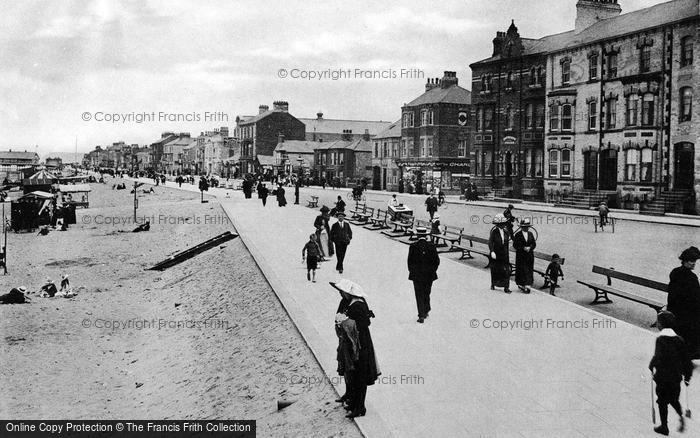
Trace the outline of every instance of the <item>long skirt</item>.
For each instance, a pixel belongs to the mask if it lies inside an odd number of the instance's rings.
[[[530,252],[518,251],[516,254],[515,281],[517,285],[526,286],[531,286],[533,283],[534,255]]]
[[[510,265],[508,261],[498,260],[493,260],[493,258],[490,262],[491,278],[492,285],[496,287],[509,287],[510,273]]]

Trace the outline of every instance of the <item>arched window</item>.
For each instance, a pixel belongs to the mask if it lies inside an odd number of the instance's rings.
[[[644,182],[648,182],[652,181],[652,166],[653,152],[651,148],[644,148],[641,152],[640,181]]]
[[[680,121],[683,122],[690,121],[692,118],[692,107],[693,91],[691,87],[685,87],[680,90]]]
[[[599,58],[597,53],[595,53],[590,55],[589,60],[589,80],[594,80],[598,78],[598,60]]]
[[[507,130],[511,130],[514,129],[514,122],[513,109],[510,105],[506,108],[505,115],[505,126]]]
[[[626,162],[625,181],[636,181],[636,171],[639,158],[639,151],[636,149],[628,149],[626,152]]]
[[[595,130],[597,126],[597,117],[598,113],[597,106],[597,102],[593,100],[593,101],[589,102],[588,105],[588,129],[591,130]]]
[[[541,85],[544,83],[544,71],[543,67],[539,66],[537,70],[537,82],[540,86]]]
[[[563,149],[561,152],[561,177],[571,177],[571,155],[572,151],[569,149]]]
[[[533,127],[533,104],[528,104],[526,105],[525,114],[525,125],[527,129],[532,129]]]
[[[559,176],[559,150],[553,149],[549,151],[549,176],[553,178]]]
[[[566,85],[569,84],[570,80],[570,73],[571,61],[568,59],[564,59],[561,63],[561,81],[562,85]]]
[[[638,117],[639,101],[639,96],[636,94],[631,94],[627,96],[627,105],[626,122],[627,126],[637,126]]]
[[[647,94],[643,95],[642,108],[642,125],[647,126],[654,125],[655,119],[655,98],[653,94]]]
[[[692,36],[686,36],[681,41],[681,66],[687,66],[693,64],[693,46],[694,42]]]
[[[560,129],[559,122],[559,117],[560,105],[556,104],[552,104],[550,110],[550,131],[557,131]]]
[[[650,71],[651,67],[651,47],[648,45],[646,45],[640,49],[640,73],[645,73]]]
[[[530,86],[532,86],[536,85],[537,81],[537,73],[535,67],[532,67],[530,71]]]
[[[563,131],[571,131],[572,129],[573,110],[571,104],[563,104],[561,112],[561,125]]]
[[[484,109],[480,107],[480,108],[477,109],[477,128],[476,126],[477,131],[483,131],[484,127]]]

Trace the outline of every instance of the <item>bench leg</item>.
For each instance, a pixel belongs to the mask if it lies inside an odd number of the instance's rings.
[[[460,260],[469,259],[473,259],[473,257],[470,252],[469,250],[462,250],[462,254],[460,258]]]
[[[596,295],[595,299],[591,302],[591,305],[604,304],[612,303],[614,302],[608,298],[607,292],[594,289]]]

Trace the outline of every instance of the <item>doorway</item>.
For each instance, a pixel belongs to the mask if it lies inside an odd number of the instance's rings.
[[[601,152],[600,161],[600,190],[616,190],[617,186],[617,150],[613,149],[607,149]]]
[[[593,151],[589,151],[584,154],[584,189],[591,190],[597,190],[597,173],[598,159],[597,152]]]
[[[674,157],[675,161],[674,166],[674,190],[692,190],[694,185],[694,171],[695,159],[694,144],[686,142],[675,144],[674,153]]]

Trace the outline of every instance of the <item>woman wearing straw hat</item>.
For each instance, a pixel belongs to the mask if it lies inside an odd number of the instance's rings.
[[[676,322],[675,331],[686,341],[692,358],[696,359],[700,358],[700,287],[697,276],[693,272],[696,262],[700,257],[700,250],[696,247],[690,247],[680,254],[681,266],[677,267],[671,271],[668,287],[668,299],[667,310],[676,316]]]
[[[367,295],[361,286],[347,279],[343,279],[337,283],[330,282],[331,286],[337,289],[343,298],[337,313],[346,315],[354,324],[357,331],[357,341],[358,345],[357,360],[352,359],[352,366],[346,366],[342,370],[346,385],[346,394],[336,401],[347,403],[347,408],[350,412],[346,417],[351,418],[366,415],[365,399],[368,385],[373,385],[380,374],[369,329],[370,318],[375,316],[369,309],[366,301]],[[340,366],[339,362],[339,372],[341,372]]]
[[[494,227],[491,231],[489,238],[489,245],[490,257],[489,264],[491,271],[491,289],[493,290],[497,287],[503,287],[505,293],[511,294],[509,287],[510,274],[509,249],[510,236],[506,229],[508,221],[503,214],[497,214],[493,220]]]
[[[534,256],[533,252],[536,247],[536,241],[535,234],[530,231],[530,227],[531,223],[529,218],[523,218],[520,223],[520,228],[513,236],[513,246],[516,250],[515,273],[515,280],[516,284],[521,291],[525,293],[530,293],[530,287],[533,283],[534,260]]]

